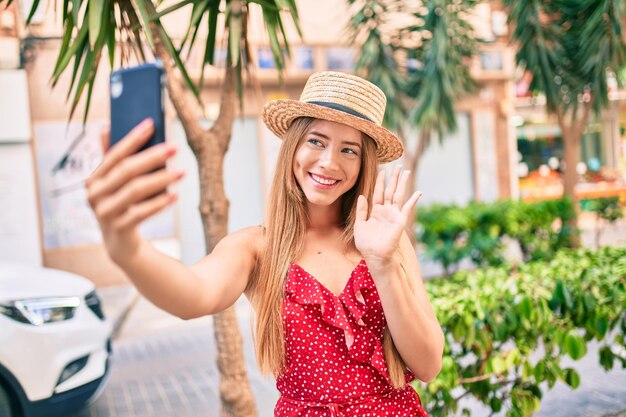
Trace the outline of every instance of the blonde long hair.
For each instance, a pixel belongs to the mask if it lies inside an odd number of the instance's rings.
[[[265,240],[263,250],[251,279],[250,285],[254,296],[252,302],[256,310],[255,335],[255,344],[257,360],[262,373],[277,376],[284,366],[285,347],[282,311],[283,290],[284,282],[290,263],[297,259],[302,252],[307,220],[307,214],[304,195],[293,174],[293,162],[297,149],[304,138],[310,125],[315,119],[302,117],[295,120],[285,134],[279,153],[267,210]],[[343,241],[347,250],[355,247],[353,235],[357,197],[362,194],[371,202],[378,166],[374,141],[364,134],[361,169],[355,186],[342,197]],[[386,327],[383,340],[384,352],[390,378],[394,386],[401,387],[405,385],[404,372],[406,367],[394,345],[389,331]]]

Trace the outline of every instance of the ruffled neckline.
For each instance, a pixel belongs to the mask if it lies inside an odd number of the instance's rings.
[[[344,293],[348,290],[353,279],[358,270],[364,266],[366,267],[365,259],[361,258],[359,262],[353,269],[350,274],[349,278],[344,287],[339,294],[335,294],[317,279],[314,275],[310,273],[303,267],[296,263],[291,263],[289,267],[299,269],[303,274],[310,278],[316,284],[320,287],[323,292],[327,292],[331,296],[337,298],[341,298]]]
[[[390,382],[383,353],[382,334],[379,335],[362,320],[371,309],[375,308],[373,300],[379,300],[375,284],[367,266],[365,259],[361,260],[351,272],[349,279],[340,294],[336,295],[326,287],[311,274],[296,263],[291,263],[285,284],[285,296],[292,301],[302,305],[319,305],[322,320],[326,323],[343,331],[348,352],[351,358],[359,362],[367,363],[374,367],[386,381]],[[382,308],[378,302],[378,308],[382,314]],[[372,297],[368,296],[373,291]]]

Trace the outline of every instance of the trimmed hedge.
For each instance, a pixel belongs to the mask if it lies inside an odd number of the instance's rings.
[[[504,263],[504,246],[503,239],[506,235],[518,243],[525,262],[550,258],[559,248],[571,246],[573,234],[578,232],[567,226],[568,222],[574,215],[574,209],[570,199],[531,203],[507,200],[490,203],[471,202],[467,207],[437,204],[419,208],[417,216],[417,240],[424,244],[426,256],[442,265],[447,275],[457,269],[459,263],[465,259],[469,259],[478,266],[496,266]]]
[[[626,249],[606,247],[596,252],[581,250],[562,250],[549,262],[535,262],[514,267],[505,266],[458,273],[449,279],[428,280],[426,286],[447,340],[441,373],[426,386],[414,382],[431,417],[448,416],[458,412],[459,398],[470,395],[496,412],[507,409],[506,415],[512,417],[530,416],[538,410],[542,396],[541,383],[546,381],[550,389],[559,379],[574,388],[579,385],[581,377],[574,369],[561,367],[561,359],[567,355],[576,361],[586,355],[588,342],[594,339],[602,342],[598,359],[601,366],[608,370],[618,363],[626,369],[626,360],[624,356],[626,324]],[[536,360],[529,359],[532,353],[540,357]],[[460,410],[466,416],[470,410]]]

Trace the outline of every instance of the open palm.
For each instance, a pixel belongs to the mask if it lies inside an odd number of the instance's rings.
[[[405,203],[404,198],[407,182],[410,171],[402,171],[399,164],[394,169],[386,186],[384,171],[379,172],[373,193],[371,213],[368,218],[368,202],[364,196],[359,196],[356,209],[356,219],[354,229],[355,246],[365,259],[375,259],[381,261],[390,260],[399,246],[400,238],[405,227],[407,221],[422,193],[418,191],[414,192]]]

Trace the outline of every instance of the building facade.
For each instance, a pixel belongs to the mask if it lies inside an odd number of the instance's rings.
[[[35,24],[28,28],[23,25],[24,12],[15,5],[0,13],[3,30],[0,41],[13,45],[13,49],[0,48],[6,73],[0,72],[0,83],[15,85],[7,72],[18,71],[23,80],[17,92],[1,95],[0,108],[11,120],[10,127],[20,117],[27,118],[20,145],[30,156],[30,178],[10,168],[6,182],[21,184],[17,187],[29,196],[12,193],[18,207],[35,207],[29,217],[30,233],[27,246],[36,254],[30,261],[79,273],[90,278],[100,286],[126,282],[126,278],[108,259],[102,247],[97,224],[86,203],[82,182],[97,165],[102,155],[99,139],[100,127],[108,121],[108,67],[104,62],[97,79],[86,124],[81,124],[82,106],[68,125],[69,105],[66,99],[69,83],[67,73],[53,90],[49,81],[60,43],[59,13],[43,8],[35,17]],[[486,41],[472,63],[471,72],[478,85],[475,93],[461,99],[457,104],[458,130],[439,141],[434,139],[422,158],[418,171],[418,188],[425,193],[420,205],[435,202],[466,203],[471,200],[487,201],[519,197],[517,131],[512,122],[516,115],[514,51],[507,43],[506,17],[496,4],[483,4],[477,9],[475,18],[481,37]],[[262,124],[258,116],[264,103],[275,98],[298,98],[309,74],[320,70],[353,71],[357,52],[346,33],[348,10],[343,1],[298,2],[304,36],[302,40],[291,28],[292,55],[283,82],[279,82],[267,45],[261,17],[252,14],[249,28],[256,64],[254,88],[246,89],[243,110],[237,118],[225,164],[225,187],[231,203],[229,230],[263,222],[265,203],[280,142]],[[168,139],[180,145],[175,165],[185,168],[188,174],[179,187],[180,199],[177,205],[146,224],[142,231],[164,251],[190,264],[204,255],[204,239],[197,209],[199,196],[194,157],[185,145],[184,133],[172,107],[166,106]],[[225,54],[218,49],[216,67],[205,69],[205,86],[201,93],[205,105],[203,118],[208,126],[217,116],[223,63],[219,58]],[[170,17],[164,22],[175,38],[184,35],[185,17]],[[188,66],[194,79],[200,78],[198,58],[192,53]],[[14,96],[26,97],[26,110],[15,106]],[[0,147],[0,159],[9,154],[9,146],[3,138]],[[11,235],[4,234],[1,243],[11,247]],[[13,136],[1,127],[2,138]],[[30,191],[21,185],[30,180]],[[5,251],[1,256],[10,256],[11,251]],[[16,216],[24,214],[18,208]]]

